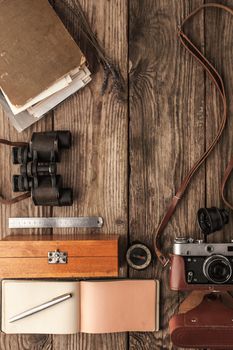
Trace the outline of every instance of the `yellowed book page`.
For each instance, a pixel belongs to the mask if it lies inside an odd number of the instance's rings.
[[[90,72],[86,67],[83,69],[81,69],[68,86],[40,102],[33,106],[27,109],[30,114],[36,118],[39,118],[50,110],[56,106],[71,95],[83,87],[91,80],[90,76]],[[86,82],[85,79],[89,77],[89,78]]]
[[[63,78],[59,80],[48,89],[44,91],[33,99],[28,103],[21,107],[16,107],[13,105],[12,105],[10,101],[6,95],[4,95],[4,91],[2,91],[3,94],[6,100],[14,115],[16,115],[20,113],[30,107],[34,104],[38,103],[43,100],[68,86],[72,81],[71,77],[68,75]]]

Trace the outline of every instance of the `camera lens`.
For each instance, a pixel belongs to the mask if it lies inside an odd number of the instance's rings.
[[[198,211],[197,215],[198,219],[198,223],[200,228],[204,234],[209,234],[219,230],[223,228],[225,224],[229,223],[229,214],[227,210],[214,207],[210,208],[200,208]]]
[[[232,275],[232,268],[230,263],[226,257],[219,255],[213,255],[205,260],[203,267],[203,270],[204,274],[208,280],[216,284],[221,284],[225,283],[229,280]]]

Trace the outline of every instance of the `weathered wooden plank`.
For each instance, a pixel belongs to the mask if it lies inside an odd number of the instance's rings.
[[[11,217],[36,216],[50,216],[50,208],[35,207],[30,198],[17,204],[10,206],[0,206],[0,212],[1,218],[0,222],[1,228],[1,237],[18,232],[18,230],[13,230],[8,228],[8,218]],[[21,350],[28,349],[37,350],[39,349],[48,350],[52,349],[52,337],[48,335],[6,335],[2,333],[0,335],[0,348],[3,350]],[[29,141],[31,137],[32,132],[37,131],[52,130],[52,113],[50,113],[42,120],[25,131],[19,134],[17,132],[10,124],[1,107],[0,108],[0,128],[1,138],[6,138],[15,141]],[[12,165],[11,154],[11,150],[9,147],[1,146],[0,159],[0,175],[2,180],[1,182],[0,189],[2,194],[9,197],[12,196],[12,186],[11,181],[12,175],[18,173],[18,167]],[[42,230],[27,230],[27,234],[38,233],[42,233]],[[48,233],[51,231],[47,230],[45,231]]]
[[[53,349],[52,344],[52,337],[49,335],[43,335],[37,334],[33,335],[8,335],[2,334],[1,337],[1,349],[18,350],[42,350],[40,349],[47,350],[51,350]]]
[[[232,16],[219,9],[207,9],[205,13],[205,47],[206,55],[218,71],[223,78],[226,90],[227,98],[228,120],[223,136],[213,152],[207,161],[206,170],[206,203],[208,207],[215,206],[220,207],[224,207],[223,203],[220,197],[220,187],[224,171],[228,163],[232,156],[232,147],[233,137],[232,133],[233,123],[233,103],[231,98],[233,77],[232,66],[232,42],[233,20]],[[215,135],[221,119],[221,115],[222,107],[218,93],[209,80],[206,80],[206,143],[209,144]],[[232,238],[233,223],[231,219],[229,223],[221,232],[216,232],[208,239],[213,242],[230,242]],[[227,195],[231,204],[233,196],[232,176],[227,184]],[[220,1],[217,3],[222,3],[231,7],[233,5],[232,1]]]
[[[103,71],[99,68],[97,73],[93,77],[93,81],[86,87],[55,110],[54,125],[55,129],[70,129],[73,136],[73,148],[68,152],[61,167],[65,184],[73,187],[75,200],[73,206],[69,208],[57,208],[53,210],[53,216],[84,215],[99,215],[104,217],[104,227],[99,231],[108,234],[121,234],[124,240],[127,234],[127,139],[128,121],[127,104],[119,101],[115,92],[111,87],[106,91],[105,95],[101,97],[101,89],[104,77]],[[127,2],[123,0],[99,1],[82,0],[80,3],[94,32],[104,47],[108,55],[118,63],[125,78],[127,77]],[[94,335],[81,334],[69,336],[53,336],[53,350],[74,349],[126,349],[128,337],[124,334]],[[82,41],[82,35],[79,36],[77,19],[67,11],[64,21],[74,36],[80,38],[80,45],[93,67],[95,60],[90,49]],[[67,229],[59,231],[65,234],[80,231]],[[61,17],[64,9],[58,3],[57,11],[61,11]],[[125,268],[121,266],[120,273],[122,277],[125,273]],[[82,232],[90,232],[90,230],[82,230]]]
[[[130,130],[130,240],[140,239],[151,246],[151,237],[175,189],[187,171],[213,137],[219,122],[219,100],[207,79],[205,90],[203,72],[179,44],[175,33],[177,24],[193,9],[201,4],[202,0],[172,2],[168,0],[149,1],[130,0],[130,22]],[[55,116],[55,128],[70,128],[74,133],[74,147],[64,158],[63,172],[66,184],[74,186],[76,199],[74,207],[53,210],[55,215],[103,215],[105,219],[104,233],[120,233],[124,238],[127,231],[127,107],[118,101],[114,92],[110,89],[102,99],[100,91],[103,74],[99,71],[90,85],[56,109]],[[179,234],[198,236],[198,229],[195,223],[197,209],[205,204],[205,186],[207,206],[222,204],[219,198],[219,187],[223,171],[231,155],[231,116],[232,104],[229,98],[229,120],[224,137],[207,163],[206,172],[206,187],[204,168],[199,172],[164,235],[163,244],[166,251],[170,250],[174,236]],[[94,30],[108,52],[120,65],[125,77],[127,66],[126,20],[127,14],[127,2],[122,0],[98,2],[83,0],[82,5]],[[127,349],[127,338],[125,334],[96,336],[88,335],[60,336],[51,337],[46,335],[10,336],[1,334],[0,339],[1,349],[122,349]],[[167,327],[168,321],[182,296],[169,291],[168,282],[168,270],[164,271],[155,261],[152,268],[139,273],[130,270],[130,276],[142,278],[153,277],[161,279],[162,285],[161,325],[162,331],[154,334],[132,333],[129,338],[129,347],[133,349],[172,349]],[[231,18],[217,10],[207,10],[205,17],[206,54],[225,77],[226,87],[230,96],[231,68],[231,41],[232,23]],[[9,216],[38,215],[50,215],[50,209],[36,208],[28,200],[12,207],[1,207],[1,235],[10,234],[6,220]],[[32,130],[43,130],[53,126],[51,116],[19,136],[12,128],[1,112],[0,123],[1,137],[29,141]],[[5,182],[0,186],[4,194],[10,194],[12,169],[9,150],[3,146],[0,155],[0,164],[4,164],[0,170],[1,177]],[[203,14],[200,14],[187,29],[204,50]],[[212,239],[218,241],[230,239],[231,223],[222,234],[215,235]],[[75,34],[78,26],[73,16],[65,14],[66,23]],[[70,233],[78,230],[56,230],[56,232]],[[229,199],[232,195],[231,180],[228,187]],[[86,52],[91,56],[88,47]],[[121,269],[121,275],[126,271]],[[218,48],[222,45],[224,50]]]
[[[205,121],[204,98],[204,75],[202,69],[196,64],[179,44],[176,33],[177,26],[181,21],[191,10],[200,5],[202,1],[172,1],[167,0],[153,1],[148,0],[144,1],[135,0],[130,2],[130,24],[129,53],[131,70],[130,75],[130,197],[129,205],[130,221],[130,241],[140,240],[152,247],[152,236],[171,198],[184,176],[204,149],[204,125]],[[178,294],[169,290],[168,279],[168,269],[163,270],[158,262],[154,262],[152,267],[146,271],[140,272],[130,271],[130,277],[151,278],[158,278],[161,282],[161,331],[153,334],[134,333],[130,334],[129,343],[129,349],[172,349],[168,327],[168,322],[177,307],[180,298]],[[162,240],[163,250],[168,253],[172,248],[173,238],[177,235],[198,237],[198,231],[196,223],[196,212],[199,207],[204,204],[205,192],[205,182],[204,169],[202,169],[192,183],[182,202],[164,233]],[[194,38],[198,40],[203,44],[203,16],[200,16],[195,25]]]
[[[1,237],[5,237],[7,235],[18,232],[18,230],[13,230],[8,228],[8,218],[11,217],[36,216],[43,216],[50,215],[50,208],[42,207],[35,207],[30,198],[19,203],[9,206],[0,205],[0,212],[1,218],[0,222],[1,228]],[[12,350],[10,349],[18,350],[31,349],[35,350],[39,349],[48,350],[52,349],[52,337],[48,335],[6,335],[2,333],[0,335],[0,346],[1,350]],[[9,123],[7,118],[4,114],[2,108],[0,111],[0,137],[16,141],[29,141],[31,137],[32,132],[36,131],[51,130],[52,128],[52,115],[51,113],[41,121],[22,133],[18,134],[15,130]],[[0,160],[0,178],[1,176],[0,192],[5,196],[10,197],[13,195],[11,181],[13,174],[18,174],[18,166],[12,166],[11,149],[8,147],[1,145]],[[26,234],[38,233],[42,233],[42,230],[36,229],[38,230],[27,230]],[[45,232],[50,232],[47,229]]]
[[[224,171],[228,163],[232,156],[232,152],[233,134],[232,136],[233,120],[232,116],[233,112],[232,87],[233,78],[232,65],[232,42],[233,20],[232,16],[219,9],[207,9],[205,16],[206,55],[219,72],[223,78],[227,94],[228,120],[226,128],[220,141],[216,148],[207,162],[206,182],[207,190],[207,206],[223,206],[223,202],[220,198],[220,187]],[[222,107],[218,94],[209,80],[206,80],[206,143],[209,144],[215,135],[220,122]],[[231,219],[229,223],[222,232],[215,233],[209,240],[223,242],[231,241],[232,237],[233,224]],[[227,185],[227,196],[232,204],[233,195],[232,176]],[[233,7],[233,1],[220,1],[219,3]]]

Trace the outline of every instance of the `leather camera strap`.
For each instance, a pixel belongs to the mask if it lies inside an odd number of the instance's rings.
[[[172,200],[154,235],[154,247],[156,255],[164,267],[170,261],[162,254],[159,241],[162,233],[167,225],[192,178],[196,172],[207,158],[217,143],[220,138],[225,126],[227,118],[227,102],[224,85],[221,77],[217,71],[207,59],[187,36],[183,30],[185,23],[192,17],[205,8],[219,8],[224,10],[233,15],[233,10],[226,6],[215,3],[207,3],[209,4],[204,4],[189,14],[185,19],[178,30],[178,35],[181,43],[190,53],[204,69],[218,91],[221,99],[223,109],[221,121],[217,133],[215,137],[207,149],[193,166],[183,180]],[[224,197],[224,189],[227,180],[233,167],[233,159],[232,159],[226,171],[222,187],[222,194],[224,202],[233,210],[233,207],[228,203]]]
[[[232,158],[229,163],[226,169],[223,177],[223,181],[221,187],[221,195],[224,202],[226,206],[228,206],[232,211],[233,209],[233,205],[229,203],[225,196],[225,190],[226,184],[232,172],[233,168],[233,158]]]
[[[22,194],[15,197],[13,197],[8,199],[4,198],[0,193],[0,204],[4,204],[7,205],[16,203],[27,198],[31,196],[31,194],[30,192],[26,192]],[[0,144],[1,144],[13,147],[23,147],[28,145],[27,143],[21,142],[12,142],[8,140],[2,139],[0,139]]]

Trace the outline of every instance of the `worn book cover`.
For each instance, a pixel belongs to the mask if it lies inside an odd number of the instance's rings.
[[[66,29],[47,0],[0,0],[0,86],[6,99],[14,106],[19,107],[24,105],[71,72],[84,64],[85,58],[79,48]]]

